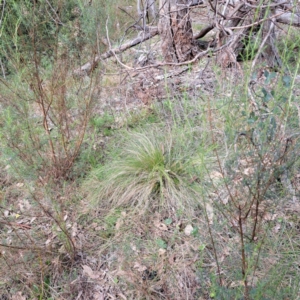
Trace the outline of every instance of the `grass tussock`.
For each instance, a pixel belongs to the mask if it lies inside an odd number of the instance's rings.
[[[164,132],[158,129],[151,129],[133,133],[129,133],[126,141],[122,147],[117,158],[113,158],[107,165],[101,166],[94,170],[91,176],[84,185],[84,189],[88,192],[88,197],[91,202],[101,206],[108,205],[112,207],[125,206],[130,206],[140,210],[142,212],[148,209],[153,210],[165,207],[174,210],[195,206],[195,191],[191,186],[192,171],[193,167],[192,162],[192,151],[196,156],[196,150],[192,140],[184,136],[183,132],[176,136],[173,132],[168,131]]]

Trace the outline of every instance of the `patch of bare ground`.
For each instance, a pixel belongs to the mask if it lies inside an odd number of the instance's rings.
[[[204,77],[203,70],[195,67],[191,68],[183,67],[185,68],[166,68],[156,69],[150,68],[140,72],[129,71],[122,75],[119,84],[112,88],[110,87],[103,87],[102,95],[110,95],[106,97],[106,103],[101,107],[117,112],[127,111],[149,106],[155,102],[159,102],[168,99],[174,98],[180,92],[184,91],[196,93],[196,92],[200,87],[205,86],[204,89],[209,89],[213,87],[214,78],[207,76],[209,72],[206,72]]]

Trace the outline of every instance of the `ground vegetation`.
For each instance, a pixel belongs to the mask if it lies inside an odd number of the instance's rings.
[[[0,213],[0,298],[17,300],[32,299],[243,299],[300,299],[299,243],[300,177],[299,24],[298,1],[187,1],[181,0],[139,1],[50,0],[28,1],[13,1],[1,0],[0,5]]]

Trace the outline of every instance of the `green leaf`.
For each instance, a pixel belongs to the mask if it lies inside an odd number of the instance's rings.
[[[254,71],[251,76],[251,80],[256,80],[257,78],[257,73],[258,72]]]
[[[269,76],[269,73],[266,69],[264,72],[264,76],[265,76],[267,80]]]
[[[266,77],[265,82],[265,84],[269,84],[272,79],[276,77],[276,73],[274,72],[269,73],[267,70],[264,72],[264,76]]]
[[[191,233],[194,237],[197,236],[197,235],[199,231],[198,227],[194,227]],[[204,246],[205,248],[205,245]]]
[[[284,75],[282,78],[283,83],[285,87],[290,87],[291,83],[291,77],[287,75]]]
[[[285,102],[283,103],[287,102],[288,98],[284,96],[283,96],[279,99],[283,101],[281,102]]]
[[[168,218],[164,220],[164,222],[167,226],[168,225],[172,224],[173,220],[170,218]]]
[[[262,91],[264,95],[263,98],[263,102],[270,102],[268,101],[272,99],[272,93],[268,92],[265,88],[262,88]]]
[[[158,247],[163,249],[167,249],[167,244],[164,240],[160,239],[158,239],[157,238],[156,243],[158,246]]]
[[[209,296],[212,298],[214,298],[216,295],[215,291],[211,291]]]
[[[258,119],[258,118],[253,111],[252,111],[249,116],[247,122],[248,124],[252,124],[256,122]]]
[[[280,115],[282,112],[282,110],[278,107],[276,107],[273,109],[273,113],[276,115]]]
[[[201,251],[201,252],[207,247],[205,246],[207,245],[203,244],[199,246],[199,251]]]

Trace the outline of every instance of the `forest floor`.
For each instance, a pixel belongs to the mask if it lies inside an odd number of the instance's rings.
[[[191,65],[153,68],[141,71],[120,69],[112,58],[98,74],[100,82],[93,90],[93,113],[81,148],[81,152],[68,179],[52,184],[42,177],[33,180],[16,173],[13,159],[1,168],[1,210],[4,216],[0,222],[1,252],[0,299],[22,300],[27,299],[171,299],[243,299],[247,289],[253,299],[300,299],[300,264],[299,255],[300,207],[299,136],[300,120],[298,71],[289,76],[262,66],[250,73],[250,62],[244,62],[233,68],[221,68],[213,55]],[[123,54],[123,62],[133,66],[137,61],[150,62],[160,59],[159,44],[154,41],[149,45],[137,47]],[[81,79],[84,86],[90,86],[92,79],[88,77]]]

